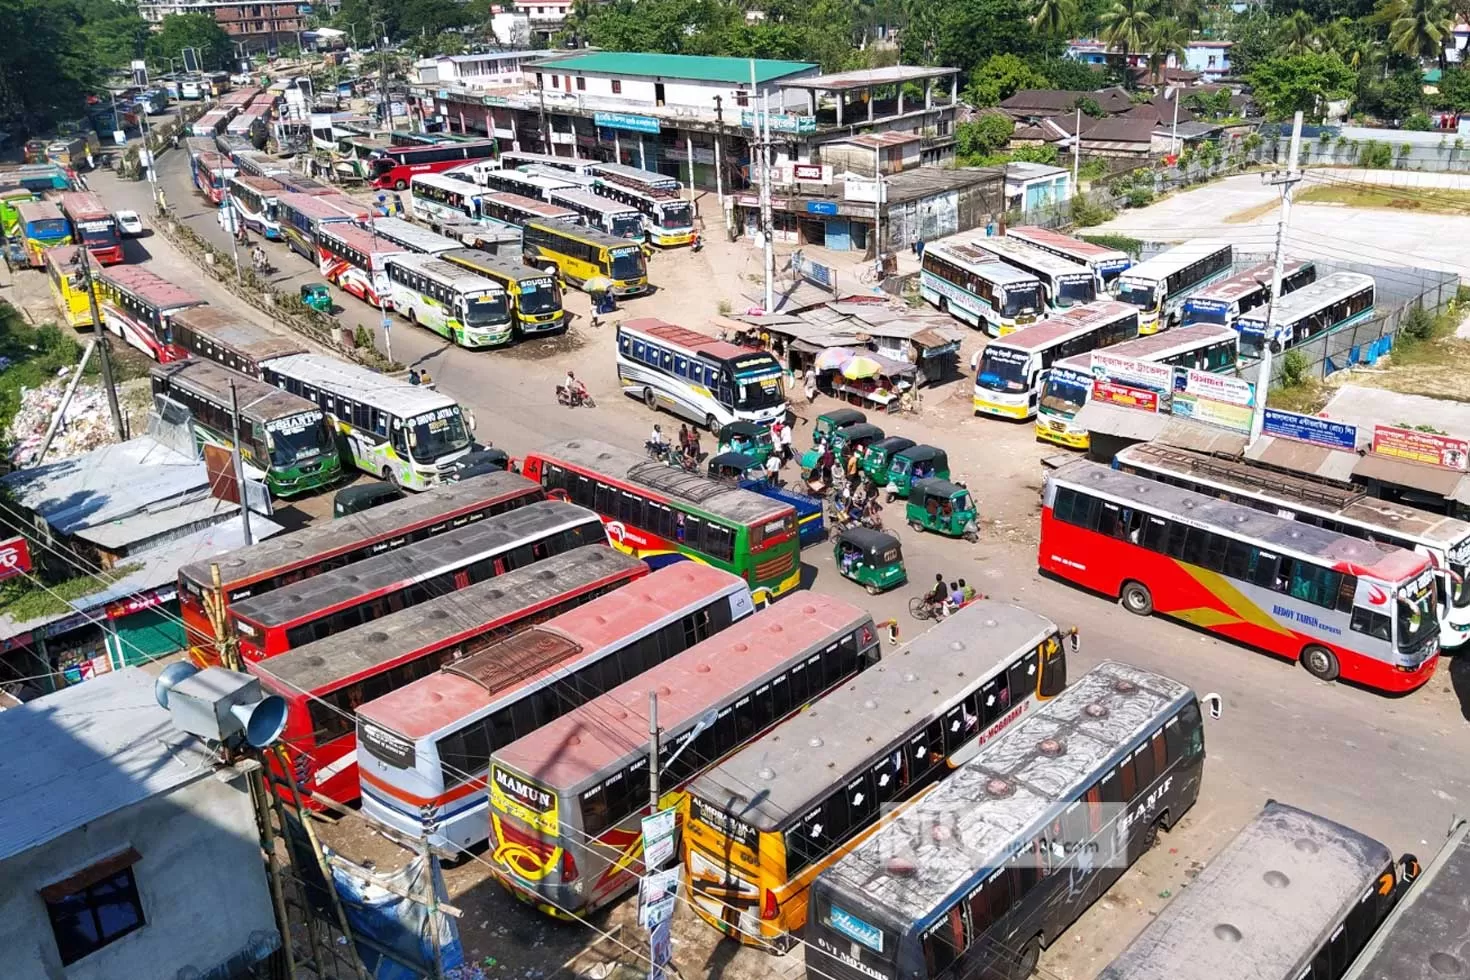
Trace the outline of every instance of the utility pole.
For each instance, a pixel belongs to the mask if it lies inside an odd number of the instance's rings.
[[[768,313],[774,313],[774,292],[775,268],[772,193],[772,158],[770,137],[769,92],[764,96],[764,127],[761,138],[762,173],[761,192],[761,218],[765,231],[764,266],[764,310]]]
[[[1180,90],[1177,86],[1172,90],[1173,110],[1173,119],[1171,131],[1171,153],[1177,158],[1179,151],[1177,134],[1179,105],[1180,98],[1179,97]]]
[[[1079,191],[1080,152],[1081,136],[1081,110],[1079,106],[1076,110],[1076,116],[1073,145],[1072,188],[1071,193],[1075,196]]]
[[[105,325],[98,306],[90,265],[90,254],[83,244],[78,249],[81,261],[84,285],[87,293],[97,344],[103,380],[116,433],[120,441],[126,439],[126,435],[113,376]]]
[[[1261,435],[1270,383],[1273,348],[1279,343],[1274,320],[1274,307],[1281,290],[1284,267],[1284,245],[1289,221],[1294,187],[1302,178],[1298,166],[1303,115],[1299,110],[1294,116],[1287,172],[1276,171],[1267,177],[1267,182],[1281,188],[1281,208],[1278,222],[1271,291],[1268,300],[1265,320],[1266,329],[1256,382],[1255,403],[1251,424],[1250,443],[1254,443]]]
[[[391,103],[387,89],[386,68],[386,49],[388,42],[386,31],[386,23],[380,20],[374,20],[371,24],[375,27],[381,24],[383,29],[378,46],[380,99],[383,109],[383,117],[385,125],[390,129],[392,128]]]
[[[369,278],[371,286],[378,299],[378,307],[380,314],[380,324],[383,331],[387,358],[391,362],[393,358],[391,339],[391,321],[386,309],[386,298],[383,291],[379,288],[375,269],[372,268],[379,244],[376,232],[376,216],[369,219],[368,228],[372,237],[374,256],[369,258]]]
[[[241,226],[240,216],[233,210],[231,196],[226,182],[222,200],[222,207],[228,219],[228,227],[227,232],[230,239],[231,249],[237,280],[242,277],[238,247],[238,231]]]
[[[246,546],[254,544],[249,515],[248,497],[243,460],[240,448],[239,411],[237,388],[235,381],[230,380],[231,400],[232,452],[235,476],[237,483],[240,502],[243,535]]]
[[[722,168],[723,170],[722,156],[723,128],[722,96],[717,94],[714,98],[716,109],[717,135],[714,151],[714,160],[717,196],[722,213],[725,209],[725,198],[723,190]]]
[[[660,768],[659,757],[659,732],[657,716],[657,692],[650,689],[649,694],[648,723],[649,745],[649,791],[650,813],[656,815],[659,811],[659,772]]]
[[[881,271],[882,267],[882,250],[881,217],[883,190],[881,167],[881,152],[880,147],[875,145],[874,149],[875,181],[875,232],[875,268]]]

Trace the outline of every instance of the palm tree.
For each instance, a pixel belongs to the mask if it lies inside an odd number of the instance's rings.
[[[1078,16],[1078,7],[1075,0],[1036,0],[1032,7],[1030,21],[1032,25],[1041,35],[1051,37],[1065,37],[1077,22]]]
[[[1318,25],[1306,11],[1299,9],[1280,21],[1277,31],[1277,44],[1284,54],[1293,55],[1306,53],[1315,49],[1318,32]]]
[[[1422,59],[1435,58],[1443,70],[1446,66],[1445,47],[1447,39],[1451,37],[1453,24],[1449,10],[1444,0],[1398,0],[1392,6],[1393,17],[1389,29],[1390,48],[1395,52],[1413,58]]]
[[[1101,39],[1112,48],[1119,49],[1123,55],[1125,79],[1131,84],[1131,74],[1128,70],[1129,53],[1143,49],[1146,45],[1154,16],[1149,0],[1117,0],[1099,18]]]
[[[1163,83],[1164,70],[1171,56],[1177,65],[1183,65],[1186,58],[1186,50],[1191,38],[1191,32],[1174,18],[1165,17],[1154,21],[1147,34],[1147,41],[1150,49],[1149,64],[1156,85]]]

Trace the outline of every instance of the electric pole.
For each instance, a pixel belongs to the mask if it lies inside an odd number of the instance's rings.
[[[772,149],[770,136],[769,91],[763,99],[764,125],[760,143],[762,160],[761,205],[761,220],[765,230],[764,265],[764,308],[767,313],[774,313],[774,291],[775,269],[772,188]]]
[[[1079,193],[1080,150],[1081,138],[1081,110],[1079,106],[1076,110],[1076,119],[1074,132],[1073,149],[1072,184],[1071,192],[1074,197]]]
[[[1256,382],[1255,403],[1251,424],[1250,444],[1260,437],[1263,428],[1265,408],[1270,385],[1273,348],[1279,343],[1274,316],[1274,307],[1280,294],[1284,268],[1284,249],[1291,208],[1293,188],[1302,178],[1298,166],[1303,114],[1299,110],[1294,116],[1287,171],[1283,173],[1277,170],[1267,177],[1267,182],[1281,188],[1281,208],[1278,222],[1272,281],[1265,320],[1266,328]]]
[[[236,382],[230,380],[231,400],[232,450],[234,472],[237,483],[244,541],[247,546],[254,544],[250,523],[248,499],[243,460],[240,448],[240,432],[238,399]]]
[[[100,312],[96,297],[95,287],[90,268],[90,255],[85,245],[78,246],[82,269],[83,279],[88,299],[96,337],[104,388],[108,399],[110,411],[119,441],[126,440],[126,435],[113,376],[105,324]]]
[[[723,191],[723,164],[722,160],[723,126],[722,95],[716,94],[714,98],[716,110],[717,136],[714,151],[714,162],[717,196],[722,213],[725,209],[725,197]]]

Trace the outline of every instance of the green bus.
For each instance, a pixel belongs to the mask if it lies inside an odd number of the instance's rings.
[[[20,220],[16,209],[17,205],[38,200],[38,196],[32,191],[24,187],[12,186],[0,188],[0,237],[6,240],[21,238]]]
[[[197,441],[233,449],[234,405],[238,406],[241,457],[247,465],[263,473],[270,492],[277,497],[294,497],[334,483],[341,474],[341,464],[333,432],[324,413],[314,403],[254,379],[244,377],[211,362],[189,359],[154,366],[150,372],[153,394],[188,410]]]
[[[562,331],[566,328],[561,292],[555,276],[479,249],[463,248],[440,253],[437,257],[498,282],[510,298],[515,331],[518,338]]]

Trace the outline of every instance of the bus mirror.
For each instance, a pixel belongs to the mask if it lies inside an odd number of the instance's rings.
[[[476,430],[476,420],[473,412],[466,412],[466,418],[469,430],[472,432]]]
[[[1069,634],[1067,638],[1067,645],[1069,653],[1076,654],[1080,646],[1080,638],[1078,630],[1074,627]]]
[[[1210,693],[1203,696],[1200,700],[1208,705],[1210,717],[1213,719],[1218,719],[1222,716],[1223,708],[1223,698],[1217,693]]]

